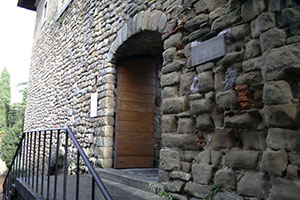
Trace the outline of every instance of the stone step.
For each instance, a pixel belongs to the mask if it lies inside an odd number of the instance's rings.
[[[96,171],[101,178],[109,180],[126,185],[132,187],[149,192],[156,193],[158,188],[161,186],[158,182],[158,169],[156,168],[148,168],[126,169],[109,169],[97,168]]]
[[[156,195],[152,193],[129,186],[125,184],[120,183],[105,179],[101,179],[106,187],[108,191],[111,195],[113,200],[164,200]],[[92,190],[92,177],[88,173],[84,175],[80,175],[79,196],[79,200],[90,200],[92,196],[91,192]],[[27,185],[28,184],[23,184],[22,180],[18,179],[16,184],[17,186],[17,190],[23,195],[23,198],[33,200],[42,200],[46,199],[45,196],[41,196],[32,191],[32,187]],[[67,177],[67,192],[66,199],[71,200],[76,200],[76,175],[72,175]],[[57,200],[63,200],[63,176],[58,176],[57,185]],[[50,181],[50,200],[53,199],[54,183],[54,178],[55,177],[51,176]],[[104,200],[104,198],[96,185],[95,192],[95,199]],[[48,181],[44,180],[44,194],[46,194],[46,185]]]

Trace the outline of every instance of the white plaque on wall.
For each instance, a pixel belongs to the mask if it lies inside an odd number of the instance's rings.
[[[91,106],[90,106],[91,108],[90,113],[90,117],[97,117],[97,100],[98,92],[93,92],[95,93],[91,93]]]

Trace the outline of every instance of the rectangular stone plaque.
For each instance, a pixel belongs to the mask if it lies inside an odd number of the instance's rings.
[[[90,109],[91,107],[90,113],[90,117],[97,117],[97,100],[98,92],[95,92],[91,94],[91,100]]]
[[[225,47],[225,41],[224,34],[222,34],[203,42],[197,42],[192,43],[192,66],[195,66],[220,57],[224,56],[226,52]]]

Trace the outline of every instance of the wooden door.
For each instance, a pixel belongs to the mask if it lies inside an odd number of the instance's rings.
[[[152,167],[154,158],[154,121],[155,99],[156,65],[156,60],[150,59],[138,59],[125,62],[118,66],[117,97],[117,104],[115,148],[114,167],[118,168]]]

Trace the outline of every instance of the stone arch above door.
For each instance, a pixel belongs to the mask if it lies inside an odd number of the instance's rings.
[[[167,20],[167,16],[162,12],[158,10],[153,10],[155,11],[143,11],[137,14],[132,18],[129,19],[122,27],[117,33],[117,36],[111,45],[108,53],[107,58],[109,62],[114,62],[116,58],[115,59],[115,55],[120,46],[126,42],[128,38],[137,34],[143,31],[150,31],[157,32],[161,34],[163,31],[165,27]]]

